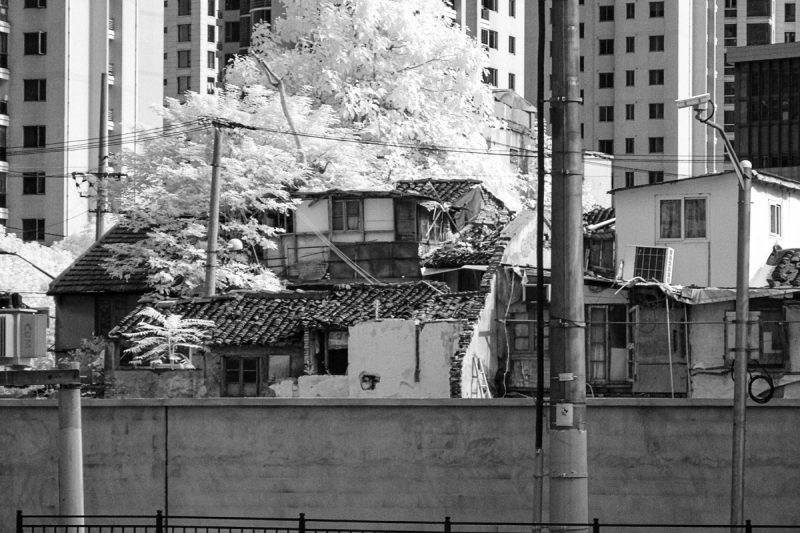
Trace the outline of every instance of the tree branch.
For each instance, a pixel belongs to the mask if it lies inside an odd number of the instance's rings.
[[[254,55],[259,66],[265,73],[269,83],[278,89],[282,109],[285,117],[293,136],[298,153],[298,161],[304,165],[307,163],[305,154],[303,148],[288,107],[286,96],[285,86],[282,79],[278,78],[264,60],[260,56]]]

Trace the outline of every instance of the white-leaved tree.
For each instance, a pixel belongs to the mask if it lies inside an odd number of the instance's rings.
[[[140,320],[134,332],[125,334],[126,338],[132,342],[131,346],[125,350],[125,354],[133,356],[130,362],[134,365],[149,364],[153,366],[165,364],[172,368],[189,369],[194,368],[190,360],[178,349],[202,349],[215,324],[213,320],[193,319],[184,319],[181,315],[173,314],[165,314],[152,307],[144,307],[137,315]]]
[[[283,0],[287,12],[270,28],[263,24],[254,31],[250,55],[236,59],[226,73],[226,87],[212,95],[188,93],[184,104],[168,99],[164,108],[165,134],[148,144],[141,153],[120,155],[130,174],[112,194],[124,216],[123,223],[148,231],[148,238],[138,243],[113,245],[114,259],[106,266],[113,275],[123,277],[144,266],[150,273],[150,283],[156,291],[186,293],[197,289],[203,280],[213,137],[212,121],[222,121],[224,138],[220,167],[222,185],[218,288],[277,289],[279,281],[255,261],[262,249],[273,246],[277,231],[270,215],[294,208],[289,193],[297,188],[388,188],[395,179],[434,178],[480,178],[514,209],[519,203],[520,178],[509,164],[509,157],[487,154],[487,134],[496,123],[492,115],[493,95],[481,79],[487,57],[480,45],[451,23],[442,2],[426,0]],[[230,250],[226,243],[235,237],[245,243],[244,250]]]

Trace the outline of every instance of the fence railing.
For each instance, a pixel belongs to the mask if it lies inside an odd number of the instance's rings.
[[[25,515],[21,510],[16,513],[16,533],[438,533],[523,533],[563,531],[610,532],[630,533],[637,532],[678,532],[739,531],[746,533],[765,531],[800,531],[800,524],[754,524],[748,519],[745,524],[736,526],[725,524],[673,523],[603,523],[597,517],[588,523],[458,522],[446,517],[441,521],[411,521],[307,518],[304,512],[296,518],[239,517],[207,516],[167,516],[160,510],[152,515],[96,515],[74,516],[52,515]]]

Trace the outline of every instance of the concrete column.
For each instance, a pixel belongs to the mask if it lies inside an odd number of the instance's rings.
[[[789,371],[795,373],[800,373],[800,306],[793,306],[786,306],[786,319],[788,326],[788,330],[787,334],[788,338],[789,363]]]
[[[83,526],[84,504],[83,478],[82,437],[80,385],[62,385],[58,395],[59,429],[58,441],[59,451],[59,515],[81,515],[81,518],[74,518],[64,521],[66,525]]]

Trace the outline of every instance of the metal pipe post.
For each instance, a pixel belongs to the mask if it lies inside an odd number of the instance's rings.
[[[220,183],[220,163],[221,141],[221,132],[219,126],[214,124],[214,136],[210,202],[208,227],[207,234],[207,251],[205,285],[205,296],[211,296],[215,295],[219,221],[219,208],[221,188]]]
[[[738,223],[735,336],[734,390],[733,429],[731,495],[731,513],[730,517],[731,531],[739,532],[744,520],[745,457],[747,380],[747,371],[750,354],[748,348],[749,312],[749,265],[750,243],[750,213],[752,170],[752,164],[748,161],[741,161],[741,166],[743,181],[738,194]]]
[[[80,384],[61,385],[58,395],[59,439],[59,514],[72,516],[66,520],[65,525],[80,526],[84,525],[83,517],[84,509],[82,438],[81,405]]]
[[[553,212],[550,322],[551,384],[550,436],[550,523],[588,524],[588,482],[585,375],[585,344],[583,290],[582,198],[583,160],[580,124],[582,113],[580,93],[578,0],[554,0],[552,15],[553,38],[552,59],[553,66],[551,112],[553,136],[552,174],[553,178],[552,199]],[[587,531],[589,526],[575,526],[572,530]]]

